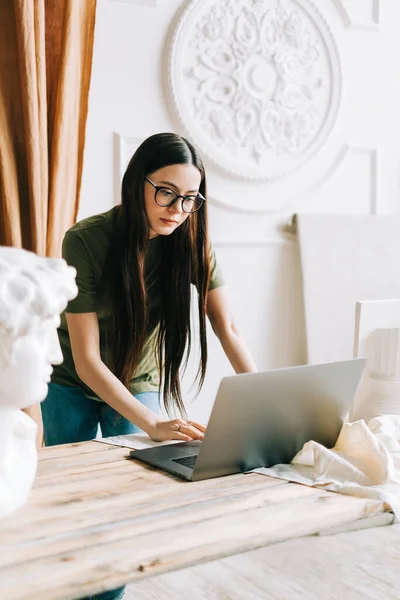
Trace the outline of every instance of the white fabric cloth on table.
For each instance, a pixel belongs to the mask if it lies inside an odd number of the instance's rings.
[[[367,423],[363,420],[344,424],[334,448],[329,449],[314,441],[307,442],[303,448],[294,458],[290,464],[280,464],[270,468],[254,469],[259,473],[344,494],[382,500],[388,508],[393,511],[398,521],[400,517],[400,415],[383,415],[372,419]]]

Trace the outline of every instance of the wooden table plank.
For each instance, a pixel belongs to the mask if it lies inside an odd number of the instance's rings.
[[[181,600],[188,597],[192,600],[344,600],[398,600],[400,587],[400,524],[389,527],[379,527],[374,529],[341,534],[321,538],[317,536],[304,537],[265,547],[243,554],[232,556],[216,561],[142,580],[128,587],[124,600]]]
[[[60,456],[56,458],[49,458],[39,461],[37,474],[39,476],[49,473],[53,473],[62,477],[65,471],[75,466],[82,466],[103,465],[112,462],[116,462],[127,456],[127,448],[113,447],[111,448],[102,443],[103,449],[99,451],[80,454],[76,453]]]
[[[182,493],[172,486],[170,488],[150,482],[145,486],[145,480],[132,482],[133,489],[130,493],[118,494],[118,490],[104,498],[98,496],[68,504],[51,506],[45,503],[44,511],[40,505],[32,508],[30,504],[24,507],[14,516],[1,526],[1,549],[6,544],[15,544],[21,540],[21,524],[24,528],[23,541],[45,538],[71,532],[71,522],[75,531],[109,523],[122,523],[127,519],[147,517],[153,520],[163,512],[174,511],[183,507],[191,507],[194,515],[200,507],[215,500],[223,499],[226,506],[236,499],[260,492],[271,496],[270,502],[274,503],[270,488],[286,488],[288,484],[279,480],[264,481],[261,475],[249,475],[244,482],[235,476],[221,480],[219,487],[211,488],[200,486],[198,482]],[[284,498],[296,497],[301,494],[306,494],[309,489],[301,486],[293,486],[289,491],[282,494]],[[16,519],[18,513],[20,518]]]
[[[273,512],[269,506],[221,518],[217,523],[215,519],[189,524],[184,528],[171,523],[168,531],[161,534],[157,531],[153,533],[105,543],[98,543],[95,549],[88,547],[73,553],[59,553],[44,559],[26,561],[1,570],[1,580],[2,598],[9,600],[61,600],[74,599],[90,593],[99,592],[150,575],[164,572],[285,540],[313,533],[324,527],[342,522],[344,518],[353,519],[365,516],[369,510],[376,510],[376,503],[354,499],[350,506],[345,497],[332,494],[328,501],[325,497],[311,495],[308,501],[286,502],[275,505]],[[25,566],[23,586],[20,582],[21,569]]]
[[[109,589],[155,573],[160,573],[318,531],[383,511],[382,502],[348,497],[255,474],[241,474],[199,482],[186,482],[128,459],[129,449],[103,446],[100,451],[90,442],[58,448],[57,453],[44,451],[40,457],[41,468],[29,501],[25,506],[0,524],[0,600],[70,600]]]
[[[198,502],[187,503],[184,496],[175,494],[164,502],[162,497],[158,498],[155,506],[144,505],[144,510],[129,510],[129,515],[122,519],[118,510],[108,518],[107,510],[97,518],[95,524],[74,525],[74,530],[70,531],[70,524],[67,519],[67,527],[60,526],[42,527],[35,532],[35,558],[50,556],[66,551],[73,552],[86,547],[131,538],[138,539],[142,536],[152,533],[169,536],[171,526],[181,528],[187,525],[212,519],[218,524],[221,517],[235,517],[242,512],[304,498],[317,495],[319,491],[299,486],[275,486],[271,488],[265,485],[258,489],[242,491],[228,497],[224,496],[205,499],[200,496]],[[19,563],[30,558],[31,544],[27,547],[27,536],[24,536],[23,544],[1,544],[4,551],[0,556],[0,567]],[[64,534],[61,547],[60,543],[60,533]]]
[[[105,450],[113,451],[116,447],[112,445],[102,444],[94,440],[93,441],[85,442],[84,445],[80,442],[47,447],[40,449],[40,463],[48,459],[69,456],[81,455],[86,453],[97,452],[101,452]]]

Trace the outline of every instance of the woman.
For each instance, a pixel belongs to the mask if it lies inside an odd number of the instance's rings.
[[[77,271],[78,297],[69,302],[58,332],[65,362],[55,367],[48,395],[42,406],[46,446],[93,439],[100,423],[103,436],[127,434],[143,429],[154,441],[203,439],[205,426],[186,418],[180,387],[179,370],[186,363],[191,341],[190,326],[191,283],[197,288],[199,329],[201,353],[198,375],[200,388],[204,380],[207,360],[206,315],[236,373],[255,371],[256,367],[233,322],[224,285],[208,237],[205,169],[197,151],[187,140],[175,134],[165,133],[152,136],[143,142],[130,161],[122,181],[122,203],[108,212],[80,221],[66,233],[63,244],[63,256]],[[184,418],[165,419],[158,414],[160,388],[168,415],[176,407]]]

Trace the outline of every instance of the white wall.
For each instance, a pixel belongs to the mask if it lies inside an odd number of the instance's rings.
[[[211,234],[230,292],[238,323],[260,369],[298,364],[305,362],[305,338],[299,252],[295,236],[284,233],[281,226],[288,221],[294,212],[381,214],[398,212],[400,149],[397,142],[400,131],[400,40],[398,34],[400,7],[399,0],[318,0],[318,8],[329,27],[341,60],[341,72],[333,76],[341,80],[342,93],[339,113],[333,130],[320,152],[296,172],[273,182],[236,178],[207,160],[210,199],[209,206]],[[123,163],[136,142],[156,132],[173,130],[183,133],[181,125],[172,109],[168,107],[164,87],[166,41],[179,9],[186,3],[181,0],[98,0],[94,56],[87,128],[87,137],[79,219],[107,210],[115,203],[115,181],[118,176],[118,155]],[[206,382],[200,397],[188,407],[192,416],[203,420],[207,419],[220,378],[232,370],[211,333],[209,369]],[[301,9],[314,9],[309,0],[300,0]],[[123,137],[119,155],[116,133]]]

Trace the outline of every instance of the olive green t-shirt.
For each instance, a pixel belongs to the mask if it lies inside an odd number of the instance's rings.
[[[106,212],[80,221],[67,231],[64,238],[62,252],[64,259],[77,270],[76,282],[79,290],[77,297],[70,302],[61,317],[61,322],[58,333],[64,359],[62,364],[55,366],[51,381],[57,384],[80,387],[89,398],[101,400],[77,375],[74,364],[65,313],[79,313],[96,312],[98,317],[101,355],[103,361],[107,364],[107,357],[105,337],[107,321],[110,317],[100,292],[104,266],[110,248],[113,217],[116,209],[114,208]],[[147,292],[149,315],[148,334],[138,366],[130,385],[130,390],[133,394],[159,390],[159,375],[156,357],[156,346],[158,330],[157,314],[160,292],[158,284],[164,236],[158,236],[149,241],[145,262],[145,283]],[[214,252],[211,248],[211,273],[210,290],[224,285]]]

